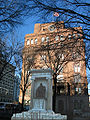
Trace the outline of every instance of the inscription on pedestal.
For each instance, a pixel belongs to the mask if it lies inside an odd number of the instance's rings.
[[[45,109],[45,100],[43,99],[35,99],[33,100],[34,106],[33,108],[36,109]]]

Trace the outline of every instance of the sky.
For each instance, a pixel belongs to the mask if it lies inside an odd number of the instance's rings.
[[[34,32],[34,25],[37,23],[41,23],[41,20],[36,16],[32,16],[31,18],[31,16],[25,20],[23,25],[19,25],[16,31],[16,32],[19,36],[19,38],[20,38],[22,42],[24,42],[24,38],[26,34],[30,34]]]
[[[24,38],[26,34],[29,34],[34,32],[34,27],[35,21],[34,21],[30,18],[28,19],[24,22],[24,25],[20,25],[17,29],[16,34],[18,34],[19,38],[22,42],[24,42]]]

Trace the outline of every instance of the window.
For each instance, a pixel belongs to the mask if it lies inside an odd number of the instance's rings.
[[[75,88],[75,91],[78,92],[78,88]]]
[[[58,82],[63,80],[63,75],[58,75],[57,78]]]
[[[80,38],[80,33],[77,33],[77,38]]]
[[[62,53],[62,61],[64,59],[64,55]]]
[[[41,39],[43,43],[45,41],[45,37],[43,37]]]
[[[59,58],[63,60],[64,59],[64,55],[63,54],[59,54]]]
[[[75,88],[75,94],[80,94],[81,92],[81,88]]]
[[[56,25],[51,25],[51,27],[50,25],[48,29],[51,31],[54,31],[56,27],[54,26]]]
[[[33,44],[33,39],[31,39],[31,44]]]
[[[79,63],[77,64],[75,64],[74,67],[74,72],[80,72],[80,67]]]
[[[61,73],[63,73],[63,67],[61,67],[60,72]]]
[[[64,36],[62,34],[60,37],[61,42],[63,39],[64,41]]]
[[[58,103],[58,111],[60,112],[64,111],[64,101],[63,100],[59,100]]]
[[[80,58],[81,56],[79,52],[77,51],[72,53],[72,58],[76,59],[74,58]]]
[[[81,93],[81,88],[77,89],[79,90],[79,93]]]
[[[46,55],[41,55],[41,60],[46,60]]]
[[[72,105],[74,105],[74,109],[77,109],[78,110],[82,108],[83,102],[82,100],[74,100],[74,104]]]
[[[71,34],[68,35],[68,40],[71,40]]]
[[[43,31],[46,31],[45,27],[44,29],[43,27]]]
[[[55,39],[56,41],[59,40],[59,36],[56,36]]]
[[[37,44],[37,38],[35,38],[35,44]]]
[[[78,100],[74,100],[74,109],[78,109],[79,104]]]
[[[76,34],[74,32],[73,37],[74,40],[76,38]]]
[[[50,41],[49,40],[49,37],[46,37],[46,42]]]
[[[74,82],[76,83],[81,82],[81,75],[79,74],[75,74],[74,77]]]
[[[27,45],[31,44],[30,43],[29,39],[27,39]]]

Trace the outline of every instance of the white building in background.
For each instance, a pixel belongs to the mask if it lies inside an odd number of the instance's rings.
[[[0,71],[2,71],[3,66],[5,65],[5,66],[2,73],[1,73],[0,82],[0,102],[13,102],[14,100],[14,82],[15,70],[15,66],[11,65],[13,64],[8,63],[5,61],[1,59],[0,60]]]
[[[19,102],[19,97],[20,89],[19,84],[20,86],[20,77],[17,75],[15,75],[14,82],[14,102]]]

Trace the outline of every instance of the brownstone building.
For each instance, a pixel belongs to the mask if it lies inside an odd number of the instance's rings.
[[[86,74],[85,55],[85,45],[83,41],[83,35],[82,28],[80,27],[70,28],[66,28],[63,21],[59,22],[54,22],[41,24],[39,23],[35,24],[34,31],[34,33],[30,34],[26,34],[25,39],[25,43],[24,47],[22,73],[24,70],[25,60],[26,58],[31,59],[31,56],[34,54],[33,68],[38,69],[42,68],[44,69],[48,67],[52,69],[53,69],[54,73],[53,76],[53,80],[56,76],[56,83],[54,82],[53,86],[53,90],[56,89],[56,96],[57,94],[56,105],[56,112],[61,112],[62,114],[66,114],[71,106],[73,109],[77,109],[77,104],[83,101],[82,104],[84,101],[83,96],[87,97],[86,98],[87,103],[88,102],[87,89],[87,81]],[[30,97],[30,87],[27,91],[29,90],[28,94],[25,97],[26,101],[29,101]],[[54,84],[56,84],[56,88],[55,88]],[[29,55],[30,58],[26,57]],[[59,105],[62,105],[60,108]],[[21,99],[21,95],[20,93],[20,97]],[[22,80],[23,82],[23,77]],[[79,96],[78,98],[76,97]],[[73,103],[73,108],[72,106]],[[29,93],[29,97],[28,95]]]

